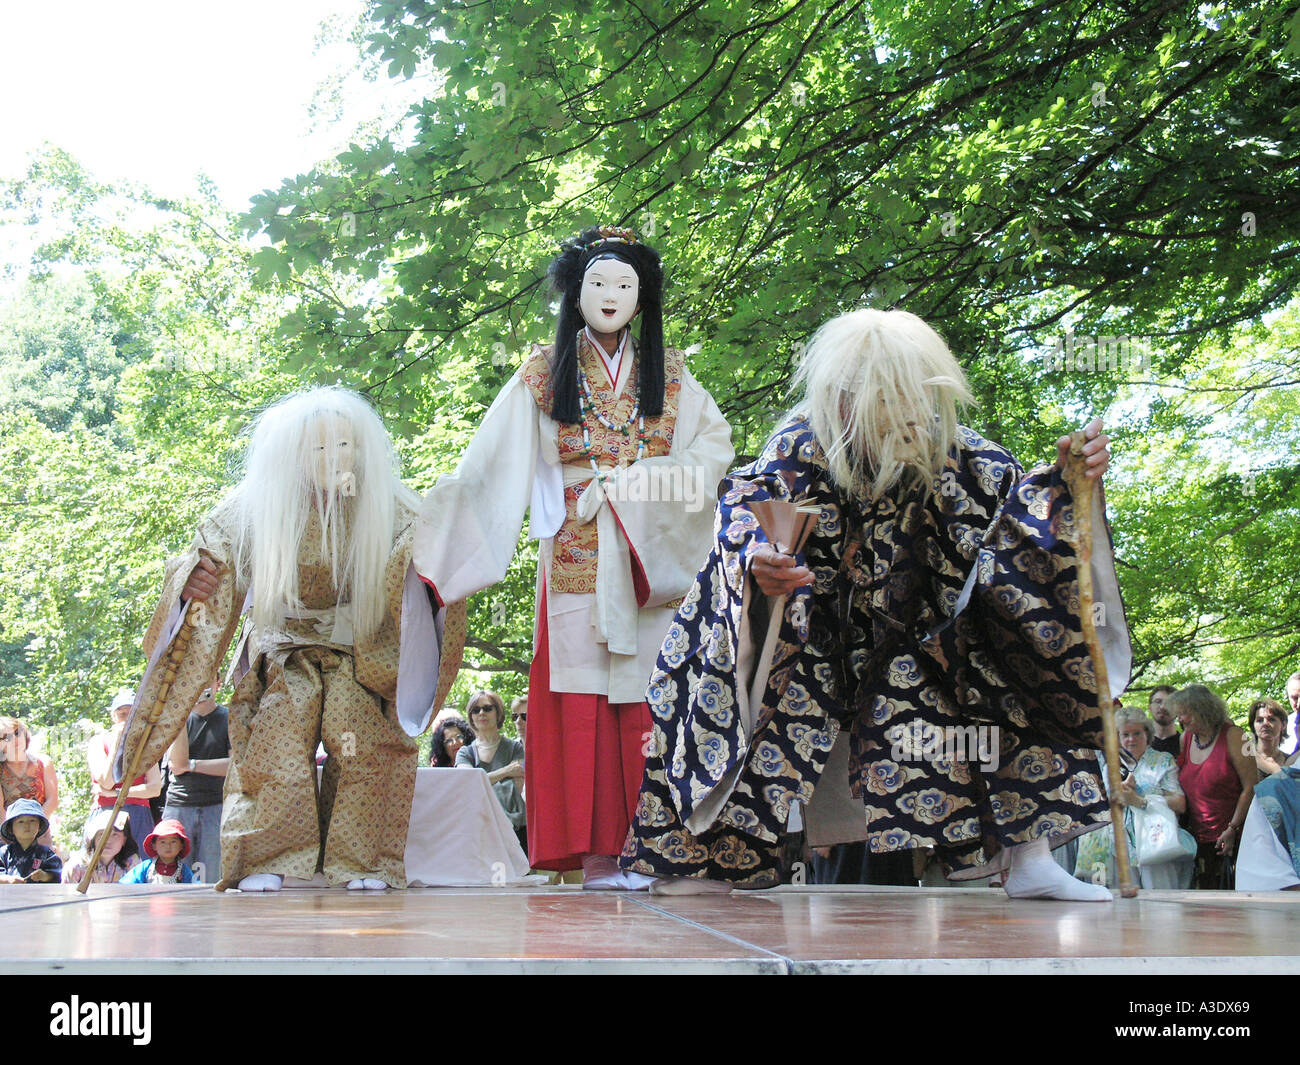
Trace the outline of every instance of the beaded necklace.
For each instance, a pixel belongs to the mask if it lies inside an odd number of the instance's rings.
[[[628,418],[620,425],[605,417],[595,406],[590,383],[584,370],[579,366],[580,393],[579,397],[584,455],[592,467],[595,478],[603,483],[607,476],[601,472],[592,451],[588,421],[588,414],[593,414],[599,423],[608,430],[630,438],[633,421],[637,423],[637,449],[635,461],[639,461],[645,456],[647,441],[643,416],[640,407],[639,390]]]

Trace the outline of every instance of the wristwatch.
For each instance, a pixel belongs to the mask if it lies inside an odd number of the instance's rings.
[[[189,761],[189,772],[192,773],[196,771],[197,760],[192,757]]]

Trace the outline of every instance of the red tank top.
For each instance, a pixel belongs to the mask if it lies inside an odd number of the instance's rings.
[[[0,789],[3,793],[3,800],[6,807],[20,798],[31,798],[43,805],[46,799],[44,773],[44,764],[38,756],[29,753],[23,772],[19,773],[14,771],[9,762],[0,762]]]
[[[1187,797],[1189,825],[1192,835],[1201,843],[1212,843],[1227,829],[1243,789],[1240,779],[1229,757],[1227,740],[1228,730],[1225,726],[1220,731],[1206,760],[1198,765],[1191,762],[1189,754],[1196,737],[1189,735],[1178,756],[1179,782]]]

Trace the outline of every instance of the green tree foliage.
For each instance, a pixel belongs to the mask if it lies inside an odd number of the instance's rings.
[[[1240,329],[1222,346],[1207,346],[1185,365],[1186,379],[1130,386],[1131,432],[1127,434],[1126,476],[1115,481],[1109,499],[1124,567],[1121,576],[1133,623],[1139,668],[1135,686],[1203,681],[1237,698],[1232,709],[1243,719],[1249,700],[1262,695],[1280,696],[1287,677],[1300,665],[1300,610],[1294,561],[1300,554],[1300,419],[1300,304],[1293,304],[1269,323]]]
[[[378,297],[360,303],[305,297],[293,320],[321,353],[405,393],[421,393],[434,372],[466,359],[479,365],[488,393],[500,382],[491,354],[546,337],[551,326],[540,276],[554,239],[593,219],[634,225],[663,247],[674,281],[668,319],[676,343],[701,346],[697,363],[749,440],[771,420],[773,388],[788,376],[791,346],[837,309],[867,301],[904,304],[937,324],[972,365],[987,420],[1013,448],[1041,453],[1052,432],[1021,397],[1043,391],[1033,355],[1069,322],[1084,332],[1166,336],[1169,368],[1210,329],[1257,315],[1295,287],[1296,261],[1279,244],[1294,229],[1300,202],[1293,180],[1295,62],[1284,53],[1295,5],[1091,4],[869,5],[851,0],[741,5],[715,0],[685,4],[372,3],[370,48],[401,78],[428,60],[447,73],[441,91],[413,110],[403,128],[257,200],[251,220],[273,243],[258,256],[261,269],[284,280],[324,262],[336,274],[375,281]],[[1096,382],[1063,389],[1096,404]],[[1244,212],[1255,213],[1255,240],[1242,234]]]
[[[0,313],[0,411],[7,416],[26,409],[52,430],[67,430],[76,420],[91,427],[111,426],[115,413],[116,384],[129,359],[131,340],[108,311],[98,304],[93,288],[82,278],[74,276],[27,282]]]

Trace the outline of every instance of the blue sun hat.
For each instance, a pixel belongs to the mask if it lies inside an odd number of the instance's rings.
[[[19,798],[8,807],[3,825],[0,825],[0,836],[5,842],[16,844],[17,840],[13,832],[12,825],[14,821],[20,817],[31,816],[38,818],[41,824],[37,836],[42,836],[49,830],[50,824],[39,802],[30,798]]]

